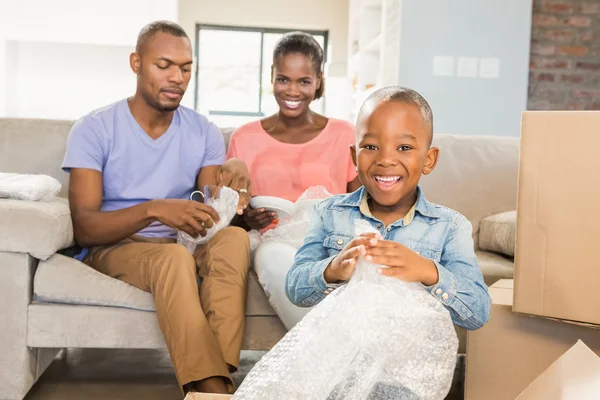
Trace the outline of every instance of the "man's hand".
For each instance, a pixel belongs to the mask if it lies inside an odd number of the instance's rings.
[[[426,258],[421,256],[405,246],[397,242],[382,240],[378,240],[376,244],[368,248],[366,252],[366,259],[370,262],[389,267],[387,268],[380,268],[378,271],[381,275],[394,277],[409,282],[420,282],[427,286],[435,285],[439,280],[437,268],[432,260]]]
[[[365,256],[367,253],[367,249],[376,244],[381,236],[377,233],[365,233],[349,242],[344,248],[332,261],[328,267],[324,270],[324,278],[327,283],[335,283],[341,281],[348,281],[354,272],[357,260],[359,256]]]
[[[256,209],[249,207],[244,210],[244,220],[249,228],[257,230],[261,230],[272,224],[277,218],[277,212],[268,211],[262,208]]]
[[[206,236],[206,228],[211,228],[214,224],[219,222],[219,217],[217,213],[213,208],[202,203],[188,200],[170,199],[154,200],[150,202],[149,213],[152,218],[174,229],[184,231],[193,237],[202,236]]]
[[[251,196],[251,183],[249,173],[246,165],[242,160],[235,158],[231,158],[224,163],[219,169],[217,173],[217,186],[226,186],[239,192],[239,201],[237,213],[241,216],[249,203]]]

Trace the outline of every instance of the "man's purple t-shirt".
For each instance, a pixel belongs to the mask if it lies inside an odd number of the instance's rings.
[[[126,99],[91,113],[76,122],[70,132],[62,168],[67,172],[72,168],[83,168],[96,170],[103,173],[103,195],[101,211],[110,211],[126,208],[152,199],[188,199],[196,184],[196,179],[200,169],[204,167],[224,164],[226,154],[224,139],[219,129],[205,117],[186,107],[179,106],[168,129],[162,136],[155,140],[148,136],[132,115]],[[176,237],[176,230],[156,222],[137,233],[147,237]]]

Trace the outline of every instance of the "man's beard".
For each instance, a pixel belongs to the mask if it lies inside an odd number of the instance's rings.
[[[143,91],[142,95],[148,105],[160,112],[172,112],[176,110],[179,106],[181,104],[177,103],[176,105],[167,105],[161,104],[159,100],[154,98],[149,94]]]
[[[164,112],[171,112],[176,110],[179,106],[179,104],[172,106],[166,106],[159,103],[157,103],[157,106],[159,107],[156,107],[159,111]]]

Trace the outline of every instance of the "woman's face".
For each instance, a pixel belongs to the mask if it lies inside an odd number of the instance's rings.
[[[309,108],[310,103],[314,100],[315,94],[321,83],[321,76],[317,74],[312,61],[303,54],[295,53],[291,53],[279,57],[273,66],[272,78],[274,95],[281,112],[285,116],[289,118],[294,118],[304,114]]]

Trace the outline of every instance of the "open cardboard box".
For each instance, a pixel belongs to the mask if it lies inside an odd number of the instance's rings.
[[[517,397],[517,400],[536,400],[540,399],[549,400],[595,400],[600,398],[600,358],[581,341],[580,340],[547,369]]]
[[[465,400],[514,400],[520,395],[519,400],[540,399],[548,400],[559,399],[575,400],[600,399],[600,390],[598,386],[586,389],[592,392],[591,397],[575,391],[588,384],[590,379],[600,381],[600,361],[596,357],[600,352],[600,330],[549,319],[519,314],[512,311],[513,295],[513,280],[500,280],[489,289],[492,300],[492,309],[489,322],[482,328],[476,331],[469,331],[467,337]],[[582,351],[583,344],[577,344],[580,340],[592,350]],[[549,393],[540,394],[534,390],[545,390]]]
[[[201,393],[188,393],[184,400],[228,400],[232,398],[232,395],[219,394]]]

